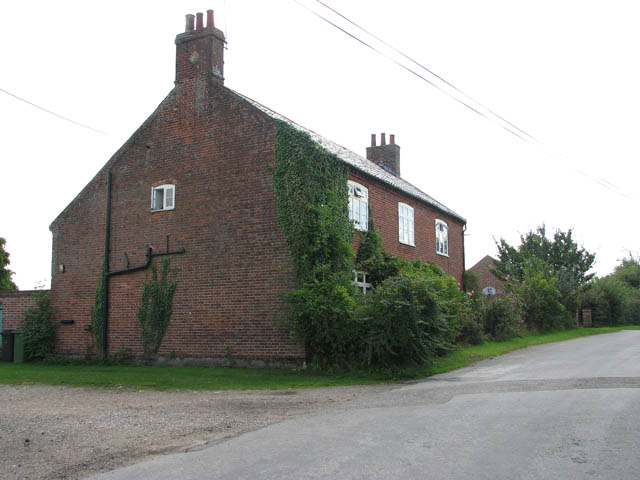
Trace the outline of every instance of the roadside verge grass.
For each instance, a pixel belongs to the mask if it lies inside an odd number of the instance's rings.
[[[219,390],[286,389],[373,384],[391,381],[419,379],[460,368],[480,360],[496,356],[530,346],[573,339],[584,336],[616,332],[627,329],[640,329],[636,326],[575,329],[545,334],[520,337],[504,342],[488,342],[477,346],[463,347],[445,356],[437,358],[432,365],[391,370],[335,372],[327,373],[303,370],[223,368],[81,364],[58,364],[36,363],[17,364],[0,362],[0,384],[42,384],[81,387],[114,388],[131,390],[140,389],[165,390]]]

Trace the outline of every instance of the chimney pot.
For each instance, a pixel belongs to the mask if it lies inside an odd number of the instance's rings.
[[[207,28],[213,28],[214,26],[214,11],[210,9],[211,10],[207,10]]]
[[[185,32],[190,32],[194,30],[194,18],[195,18],[193,14],[188,14],[187,13],[186,18]]]
[[[203,28],[203,14],[202,12],[198,12],[196,15],[196,29],[199,30]]]
[[[395,135],[390,133],[389,137],[390,143],[386,145],[386,134],[381,132],[381,142],[379,146],[376,146],[376,134],[371,134],[371,146],[366,148],[366,158],[384,169],[398,177],[400,177],[400,147],[395,142]]]

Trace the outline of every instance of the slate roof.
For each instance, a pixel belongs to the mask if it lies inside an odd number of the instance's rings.
[[[316,142],[326,150],[336,155],[348,165],[353,168],[379,180],[435,208],[440,211],[457,219],[466,224],[466,219],[403,179],[392,174],[369,160],[298,124],[280,114],[249,98],[239,93],[229,89],[233,93],[270,117],[274,119],[280,120],[290,125],[297,130],[305,132]]]

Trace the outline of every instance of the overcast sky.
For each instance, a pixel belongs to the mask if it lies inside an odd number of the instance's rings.
[[[184,14],[214,9],[216,25],[226,33],[228,45],[225,55],[225,85],[364,156],[372,133],[394,134],[401,149],[402,177],[467,219],[466,257],[467,269],[487,254],[496,255],[494,237],[518,244],[520,235],[545,222],[549,230],[573,228],[577,241],[596,255],[596,272],[606,276],[627,253],[638,254],[637,194],[640,120],[640,68],[636,57],[640,38],[634,1],[430,1],[324,0],[327,4],[414,59],[536,139],[524,141],[394,63],[342,33],[299,4],[305,5],[382,49],[380,45],[313,0],[251,1],[247,0],[87,2],[21,0],[0,5],[0,88],[56,113],[104,133],[99,133],[41,111],[0,91],[0,237],[5,237],[15,281],[22,290],[50,284],[51,223],[172,89],[175,70],[175,35],[184,31]],[[396,61],[406,64],[435,84],[441,82],[392,52]],[[466,102],[472,102],[449,88],[444,89]]]

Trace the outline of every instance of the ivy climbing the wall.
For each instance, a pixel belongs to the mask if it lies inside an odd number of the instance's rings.
[[[95,291],[94,300],[94,304],[91,309],[91,332],[93,343],[97,353],[104,355],[104,309],[106,308],[105,283],[105,272],[106,266],[103,264],[98,284]]]
[[[274,171],[275,194],[279,209],[279,222],[283,229],[292,258],[294,269],[300,283],[324,279],[333,274],[351,271],[354,255],[352,247],[353,230],[346,207],[348,203],[347,166],[335,155],[324,149],[311,139],[307,133],[299,131],[284,122],[278,122],[275,150],[276,156],[276,167]]]
[[[460,296],[455,280],[436,266],[417,261],[400,260],[382,250],[381,236],[375,231],[370,211],[368,232],[361,232],[361,245],[356,259],[352,246],[354,230],[348,218],[348,168],[337,156],[325,150],[307,135],[280,121],[277,126],[274,184],[279,218],[300,287],[284,295],[289,309],[285,322],[295,339],[304,344],[309,362],[319,367],[355,365],[375,367],[427,362],[434,356],[449,349],[457,333],[457,318]],[[353,284],[354,261],[357,269],[367,271],[374,290],[364,295],[357,291]]]
[[[170,271],[170,260],[166,257],[162,264],[162,269],[159,280],[155,263],[152,267],[152,278],[144,285],[141,302],[138,311],[138,317],[141,328],[141,339],[145,358],[149,358],[157,353],[168,327],[172,311],[173,296],[177,285],[176,279],[169,279]]]
[[[338,157],[319,146],[307,133],[298,131],[284,122],[278,122],[275,148],[276,166],[273,172],[275,193],[279,209],[278,218],[284,232],[287,245],[290,251],[294,270],[300,287],[285,296],[289,309],[285,323],[294,338],[304,344],[308,358],[311,362],[321,365],[344,363],[351,358],[356,336],[354,319],[355,299],[355,289],[351,282],[354,254],[352,246],[353,228],[349,220],[346,206],[348,202],[347,167]]]

